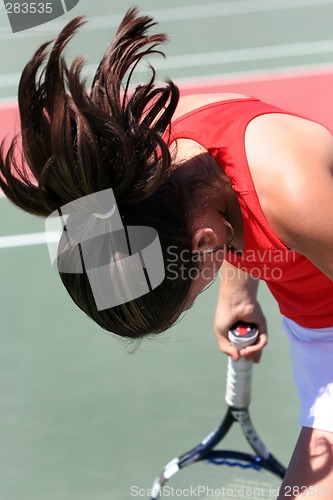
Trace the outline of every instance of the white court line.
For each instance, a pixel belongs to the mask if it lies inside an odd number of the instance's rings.
[[[18,85],[20,77],[21,77],[21,73],[16,73],[12,74],[9,74],[1,75],[0,80],[0,87],[3,88],[8,88],[13,87]]]
[[[333,62],[328,62],[326,63],[318,63],[293,66],[279,66],[268,69],[266,68],[255,70],[227,72],[187,77],[183,77],[174,79],[175,83],[180,86],[199,82],[205,84],[205,82],[213,83],[215,79],[223,83],[229,83],[230,80],[235,80],[235,83],[241,83],[241,78],[245,78],[246,82],[253,80],[258,80],[258,76],[260,80],[270,80],[273,78],[300,78],[308,76],[314,76],[324,74],[333,74]],[[0,98],[0,110],[5,109],[12,108],[16,109],[18,105],[17,98],[16,96]],[[5,197],[0,191],[0,199]],[[97,68],[94,66],[90,66],[91,71],[92,70]]]
[[[4,249],[36,245],[42,244],[46,244],[46,235],[45,231],[40,233],[22,234],[18,235],[6,236],[0,236],[0,249]],[[59,234],[58,230],[53,232],[49,232],[47,236],[47,242],[55,242],[59,241]]]
[[[239,0],[235,1],[228,1],[221,4],[214,3],[199,5],[190,5],[186,7],[180,7],[160,9],[142,9],[142,12],[151,16],[159,22],[178,22],[196,19],[203,19],[253,13],[268,12],[280,10],[300,9],[306,7],[317,6],[333,5],[333,0]],[[36,36],[44,36],[47,34],[52,36],[60,30],[68,20],[68,16],[45,24],[24,32],[14,33],[15,38],[30,38]],[[85,29],[91,31],[113,28],[117,27],[122,19],[126,9],[122,13],[99,16],[87,16],[88,23]],[[7,39],[14,36],[9,27],[0,29],[0,39]],[[72,17],[80,13],[79,9],[74,12]]]
[[[333,74],[333,61],[326,63],[318,63],[306,65],[288,66],[279,66],[269,69],[269,73],[267,68],[255,70],[212,73],[205,75],[201,75],[186,77],[175,78],[174,82],[179,86],[192,84],[196,86],[199,81],[202,85],[213,84],[215,80],[219,83],[242,83],[241,79],[244,78],[246,83],[253,80],[257,81],[259,76],[260,81],[265,80],[289,78],[303,78],[307,76],[312,76],[329,74]],[[5,98],[0,98],[0,112],[9,108],[17,109],[18,104],[15,96]],[[5,198],[4,194],[0,192],[0,199]]]
[[[333,0],[241,0],[236,1],[230,1],[218,4],[217,3],[197,5],[193,5],[182,7],[169,8],[152,10],[148,9],[147,13],[159,22],[171,22],[187,21],[190,19],[203,19],[235,15],[281,10],[285,10],[324,5],[333,5]],[[108,26],[117,27],[124,14],[118,14],[114,16],[93,16],[88,18],[89,24],[91,21],[95,28],[101,28],[103,21],[107,22]]]
[[[3,108],[7,108],[5,109],[12,108],[17,109],[18,103],[17,96],[9,96],[7,97],[0,97],[0,109]]]
[[[286,79],[305,78],[315,76],[333,75],[333,62],[328,63],[322,63],[296,66],[284,66],[272,68],[267,71],[267,69],[252,70],[224,73],[218,73],[175,79],[174,81],[181,89],[184,84],[187,88],[193,85],[196,87],[201,84],[203,86],[220,84],[236,84],[252,82],[258,82],[282,79]]]
[[[213,65],[227,64],[236,62],[261,60],[268,59],[306,55],[312,55],[330,53],[333,55],[333,39],[329,40],[322,40],[311,42],[294,43],[288,44],[240,49],[221,51],[207,52],[167,57],[166,59],[159,59],[156,65],[156,69],[171,69],[189,67],[199,67]]]
[[[212,82],[216,80],[228,83],[228,80],[236,79],[235,83],[240,83],[239,78],[245,78],[247,82],[251,79],[257,80],[258,78],[267,80],[271,80],[273,78],[293,78],[309,76],[314,76],[320,74],[332,74],[333,70],[333,62],[329,62],[325,63],[318,63],[293,66],[280,66],[268,69],[266,68],[255,70],[227,72],[222,72],[211,74],[176,78],[174,80],[177,85],[188,84],[207,81]],[[13,96],[0,98],[0,112],[2,109],[6,110],[9,108],[17,109],[18,104],[17,97]],[[89,65],[86,67],[91,71],[96,70],[97,66]],[[0,191],[0,198],[5,198],[4,194]]]
[[[308,42],[295,43],[251,48],[208,52],[170,56],[165,59],[160,58],[158,59],[151,58],[157,70],[164,70],[180,68],[211,66],[234,63],[234,62],[266,60],[299,56],[306,55],[315,55],[328,53],[333,55],[333,39]],[[5,88],[18,85],[19,80],[21,75],[19,73],[0,76],[0,88]],[[88,73],[96,71],[98,65],[86,65],[85,69]],[[147,71],[147,67],[144,65],[136,69],[136,74]]]

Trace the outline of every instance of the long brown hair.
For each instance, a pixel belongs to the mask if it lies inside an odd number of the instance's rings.
[[[181,259],[185,252],[191,254],[190,230],[191,222],[188,187],[183,184],[177,170],[173,168],[172,159],[167,145],[163,139],[179,100],[179,90],[170,79],[162,86],[155,85],[155,72],[153,67],[150,80],[145,84],[130,88],[132,72],[143,58],[158,51],[157,46],[168,38],[163,34],[146,34],[155,23],[150,17],[140,16],[136,9],[130,9],[125,16],[97,69],[90,92],[82,75],[83,59],[77,56],[69,67],[64,60],[64,48],[85,20],[78,17],[69,22],[61,32],[48,53],[49,42],[42,45],[36,52],[22,73],[18,95],[21,124],[22,162],[17,159],[18,139],[13,140],[6,153],[4,142],[1,147],[0,172],[0,185],[7,197],[20,208],[33,214],[47,216],[66,203],[101,190],[112,188],[125,224],[150,226],[157,230],[165,260],[169,247],[173,248],[173,278],[166,265],[166,277],[161,285],[142,297],[119,306],[101,311],[97,310],[87,276],[83,274],[60,273],[63,284],[74,301],[85,313],[103,328],[122,336],[138,338],[148,334],[164,331],[174,323],[181,313],[189,293],[191,282],[184,272],[175,278],[175,266],[191,268],[196,264],[190,259]]]

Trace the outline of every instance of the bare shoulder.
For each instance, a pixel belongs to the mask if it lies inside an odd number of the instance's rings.
[[[253,180],[261,202],[265,204],[265,196],[271,199],[272,189],[277,196],[276,185],[283,186],[286,192],[310,177],[322,176],[325,172],[332,174],[333,164],[333,137],[330,131],[322,125],[306,119],[286,114],[275,113],[258,116],[250,122],[246,130],[245,139],[246,152]]]
[[[287,246],[306,256],[326,274],[333,278],[333,137],[330,131],[320,124],[294,116],[281,114],[257,116],[247,127],[245,139],[245,146],[250,170],[262,209],[271,227]]]
[[[235,93],[213,93],[211,94],[196,94],[184,96],[181,96],[175,113],[174,118],[177,118],[193,110],[205,105],[220,101],[237,99],[248,98],[249,96],[243,94]]]

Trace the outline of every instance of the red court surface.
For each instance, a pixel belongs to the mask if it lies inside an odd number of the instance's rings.
[[[244,78],[224,79],[205,81],[189,84],[182,86],[182,94],[188,94],[199,93],[232,92],[243,93],[260,99],[276,106],[299,114],[309,119],[320,122],[333,132],[333,65],[331,69],[314,71],[292,72],[282,72]]]
[[[8,136],[8,138],[13,136],[14,131],[18,132],[19,130],[18,112],[17,105],[14,101],[9,103],[5,103],[0,105],[0,137],[1,141]]]

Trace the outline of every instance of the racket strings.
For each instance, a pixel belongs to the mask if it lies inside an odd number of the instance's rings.
[[[237,498],[260,500],[274,500],[278,495],[279,485],[281,484],[281,480],[271,473],[265,470],[255,470],[252,464],[250,465],[245,462],[238,463],[232,459],[227,461],[222,465],[217,465],[205,460],[184,468],[173,476],[164,486],[161,493],[161,498],[195,498],[203,500],[220,500],[228,498],[238,499]]]

